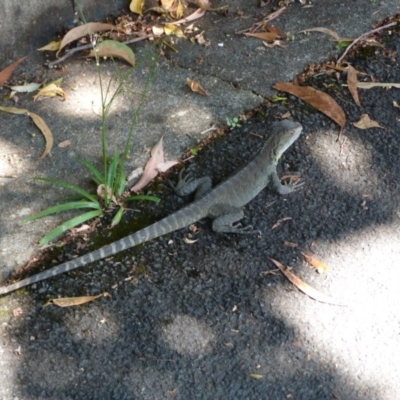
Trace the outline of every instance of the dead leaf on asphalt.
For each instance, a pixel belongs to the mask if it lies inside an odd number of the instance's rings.
[[[176,25],[182,24],[193,21],[197,19],[201,18],[205,15],[206,11],[207,10],[203,9],[200,8],[187,17],[177,21],[173,22],[170,23]]]
[[[341,40],[338,34],[332,30],[322,27],[314,27],[316,28],[311,28],[303,30],[297,33],[315,32],[320,32],[331,36],[338,41],[340,41]]]
[[[348,305],[335,301],[334,299],[315,289],[303,281],[294,274],[286,267],[282,264],[276,260],[269,258],[274,263],[290,282],[294,285],[301,291],[306,294],[311,298],[318,301],[325,303],[330,304],[341,306],[346,306]]]
[[[332,97],[325,93],[308,86],[299,86],[291,83],[283,82],[278,82],[273,87],[274,89],[289,93],[301,99],[326,115],[339,125],[342,130],[346,122],[346,116],[343,110],[339,105]]]
[[[56,51],[60,49],[60,46],[62,41],[60,40],[58,41],[53,41],[42,47],[37,50],[39,51]]]
[[[67,33],[63,38],[61,42],[60,47],[56,54],[57,58],[62,49],[68,44],[76,40],[91,34],[98,32],[105,31],[109,31],[117,29],[114,25],[110,24],[104,23],[91,22],[83,25],[78,26],[74,28],[67,32]]]
[[[19,64],[27,58],[27,56],[25,56],[14,62],[8,66],[0,72],[0,85],[4,85],[2,84],[8,79]]]
[[[258,33],[244,33],[244,35],[248,37],[252,37],[266,41],[271,42],[275,41],[276,37],[277,37],[277,33],[273,32],[262,32]]]
[[[100,57],[114,57],[119,58],[124,60],[134,67],[135,63],[135,57],[134,53],[130,47],[124,44],[114,40],[106,40],[99,43],[96,48],[97,55]],[[88,56],[91,57],[95,57],[95,52],[92,48]]]
[[[42,155],[39,159],[42,159],[48,155],[51,150],[53,146],[54,139],[52,133],[50,129],[42,118],[38,114],[33,113],[26,109],[22,109],[14,107],[0,107],[0,111],[3,111],[9,113],[21,115],[21,114],[29,116],[35,124],[41,131],[46,140],[46,144],[45,149]]]
[[[357,86],[358,82],[357,75],[357,71],[350,65],[346,68],[347,72],[347,82],[348,88],[356,104],[356,105],[360,106],[361,104],[360,103]]]
[[[95,296],[91,296],[71,297],[61,298],[51,299],[46,303],[42,307],[46,307],[52,304],[56,305],[60,307],[69,307],[73,306],[80,305],[90,302],[100,297],[105,297],[110,295],[107,293],[102,293],[102,294]]]
[[[143,6],[144,0],[131,0],[130,6],[129,7],[131,12],[141,15],[142,15]]]
[[[202,87],[199,83],[195,81],[188,78],[187,77],[186,82],[191,91],[202,95],[205,96],[209,96],[209,95]]]
[[[362,114],[359,121],[353,123],[354,126],[360,129],[379,128],[386,129],[377,122],[375,121],[370,119],[370,117],[366,114]]]

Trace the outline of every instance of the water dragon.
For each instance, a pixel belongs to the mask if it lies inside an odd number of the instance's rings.
[[[239,222],[244,216],[243,207],[271,182],[279,194],[288,194],[302,186],[297,183],[285,185],[281,183],[276,170],[277,163],[283,154],[299,137],[302,131],[302,127],[300,123],[289,120],[284,120],[274,124],[271,134],[261,150],[251,161],[217,186],[211,189],[211,179],[207,177],[192,179],[190,174],[183,177],[181,173],[179,181],[175,188],[178,195],[185,195],[196,192],[194,201],[185,207],[153,224],[130,235],[87,254],[44,271],[8,286],[0,287],[0,296],[21,288],[75,269],[93,262],[116,254],[127,249],[188,226],[206,217],[213,218],[212,228],[215,232],[234,233],[250,233],[249,227],[242,227]]]

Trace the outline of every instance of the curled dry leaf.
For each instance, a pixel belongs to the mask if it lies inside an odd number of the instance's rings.
[[[110,31],[118,28],[111,24],[92,22],[74,28],[69,31],[64,37],[61,42],[60,47],[56,54],[57,58],[62,49],[68,44],[76,40],[93,33],[104,31]]]
[[[19,93],[26,93],[33,92],[37,90],[38,90],[41,85],[42,84],[36,83],[30,83],[28,84],[16,86],[11,86],[10,89]]]
[[[356,104],[359,106],[361,105],[360,102],[357,87],[358,82],[357,75],[357,71],[350,65],[346,68],[347,70],[347,82],[348,88]]]
[[[379,128],[386,129],[382,126],[377,122],[373,120],[371,120],[367,114],[362,114],[359,121],[353,123],[354,126],[360,129]]]
[[[276,260],[269,258],[279,269],[289,281],[293,284],[301,291],[306,294],[313,299],[324,303],[336,305],[341,306],[347,306],[346,304],[342,303],[336,301],[330,297],[320,292],[309,285],[303,281],[290,271],[282,264]]]
[[[186,82],[191,91],[200,94],[204,96],[209,96],[209,95],[202,87],[199,83],[195,81],[188,78],[187,77]]]
[[[111,40],[106,40],[99,43],[96,47],[97,55],[100,57],[116,57],[124,60],[133,66],[135,65],[135,56],[131,48],[124,44],[117,41]],[[91,50],[88,57],[95,57],[95,50]]]
[[[272,87],[275,89],[280,91],[287,92],[301,99],[326,115],[338,124],[342,130],[346,122],[346,116],[343,110],[333,98],[327,94],[311,87],[294,85],[294,84],[283,82],[278,82]]]
[[[8,79],[19,64],[27,58],[27,56],[25,56],[14,62],[8,66],[0,72],[0,85],[1,85]]]
[[[137,183],[132,187],[131,191],[137,192],[143,188],[157,176],[159,172],[157,168],[158,165],[164,163],[163,140],[163,135],[156,145],[152,149],[150,158],[146,165],[143,173],[141,177]]]
[[[187,244],[192,244],[198,241],[198,239],[190,239],[186,237],[182,240]]]
[[[65,100],[67,96],[65,91],[61,88],[55,83],[50,83],[50,84],[46,86],[39,90],[39,92],[33,97],[34,101],[39,100],[43,98],[48,98],[58,96],[62,97]]]
[[[41,131],[46,140],[46,144],[45,149],[42,155],[39,159],[42,159],[48,155],[51,150],[53,146],[54,139],[51,131],[43,119],[38,115],[28,111],[30,110],[11,107],[1,107],[0,105],[0,110],[8,113],[17,114],[21,114],[29,116],[35,124]]]

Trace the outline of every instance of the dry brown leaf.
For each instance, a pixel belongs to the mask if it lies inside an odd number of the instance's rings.
[[[14,62],[8,66],[0,72],[0,85],[4,85],[2,84],[8,79],[19,64],[27,58],[27,56],[25,56]]]
[[[171,160],[169,161],[168,161],[158,164],[156,167],[159,172],[163,173],[165,172],[180,162],[177,160]]]
[[[357,87],[358,82],[356,70],[350,65],[346,68],[347,72],[347,82],[348,88],[356,104],[356,105],[361,106],[360,102]]]
[[[191,91],[200,94],[204,96],[209,96],[209,95],[202,87],[199,83],[195,81],[188,78],[187,77],[186,82]]]
[[[78,26],[74,28],[67,32],[67,33],[64,37],[61,42],[60,47],[56,54],[57,58],[60,51],[68,44],[76,40],[93,33],[98,32],[105,31],[109,31],[117,29],[114,25],[103,23],[92,22],[82,25]]]
[[[301,254],[302,254],[307,262],[312,266],[320,273],[326,272],[328,268],[324,263],[320,261],[313,255],[306,254],[302,252]]]
[[[329,63],[325,64],[326,67],[339,71],[346,71],[346,68],[348,67],[343,67],[339,65],[335,65],[334,63]],[[358,75],[367,75],[369,74],[356,70],[355,70]]]
[[[164,163],[163,140],[163,135],[156,145],[152,148],[151,152],[151,156],[145,167],[144,171],[141,177],[137,183],[132,187],[131,191],[137,192],[143,188],[157,176],[159,172],[157,168],[157,165]]]
[[[259,33],[244,33],[245,36],[252,37],[267,41],[271,42],[275,41],[276,37],[277,37],[277,33],[273,32],[261,32]]]
[[[325,303],[330,304],[341,306],[347,306],[346,304],[342,303],[336,301],[330,297],[320,292],[309,285],[303,281],[290,271],[282,264],[276,260],[269,258],[274,263],[290,282],[296,286],[299,290],[306,294],[311,298],[318,301]]]
[[[87,296],[64,298],[51,299],[46,303],[42,307],[46,307],[51,304],[52,304],[56,305],[60,307],[69,307],[73,306],[80,305],[90,302],[100,297],[106,296],[110,296],[109,295],[108,293],[104,293],[96,296]]]
[[[289,220],[293,220],[292,219],[291,217],[286,217],[284,218],[278,219],[278,221],[271,227],[271,231],[272,230],[276,228],[282,224],[282,222]]]
[[[38,115],[34,113],[30,112],[26,109],[22,109],[14,107],[4,107],[0,106],[0,111],[3,111],[9,113],[21,115],[21,114],[29,116],[35,124],[41,131],[46,140],[46,144],[45,149],[42,155],[39,159],[43,159],[51,151],[54,141],[53,136],[51,131],[43,119]]]
[[[327,94],[307,86],[300,86],[284,82],[278,82],[272,87],[275,89],[280,91],[287,92],[298,97],[318,110],[326,115],[338,124],[342,130],[346,122],[346,116],[343,110],[333,98]]]
[[[134,53],[130,47],[123,43],[113,40],[106,40],[99,43],[96,48],[97,54],[100,57],[114,57],[119,58],[124,60],[133,66],[135,65],[135,57]],[[88,57],[95,57],[95,50],[91,50]]]
[[[299,33],[312,32],[314,31],[323,33],[331,36],[338,41],[342,41],[341,40],[337,33],[329,29],[321,27],[314,27],[316,28],[311,28],[300,31]]]
[[[360,129],[379,128],[381,128],[386,129],[382,126],[377,122],[373,120],[371,120],[367,114],[362,114],[359,121],[353,123],[354,126]]]
[[[171,23],[167,23],[169,24],[165,24],[164,29],[165,34],[169,36],[172,35],[174,35],[181,38],[185,38],[185,36],[182,30],[175,25]]]

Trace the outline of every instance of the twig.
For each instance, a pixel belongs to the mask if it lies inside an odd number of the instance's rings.
[[[74,54],[75,53],[80,51],[89,49],[93,48],[93,44],[87,44],[89,45],[84,45],[68,51],[65,55],[60,58],[46,64],[47,68],[51,68],[55,65],[63,61]],[[127,44],[137,42],[154,37],[157,35],[151,34],[148,35],[142,36],[120,43]]]
[[[270,14],[266,17],[260,22],[253,24],[253,26],[244,30],[235,32],[237,34],[246,33],[248,32],[253,33],[258,29],[264,25],[266,23],[278,17],[286,8],[287,7],[282,7],[276,11],[275,12]]]
[[[392,22],[392,23],[385,25],[365,33],[353,41],[346,49],[340,58],[337,60],[337,64],[340,64],[343,59],[352,47],[361,40],[365,37],[369,35],[380,31],[395,25],[398,23],[396,22]]]

